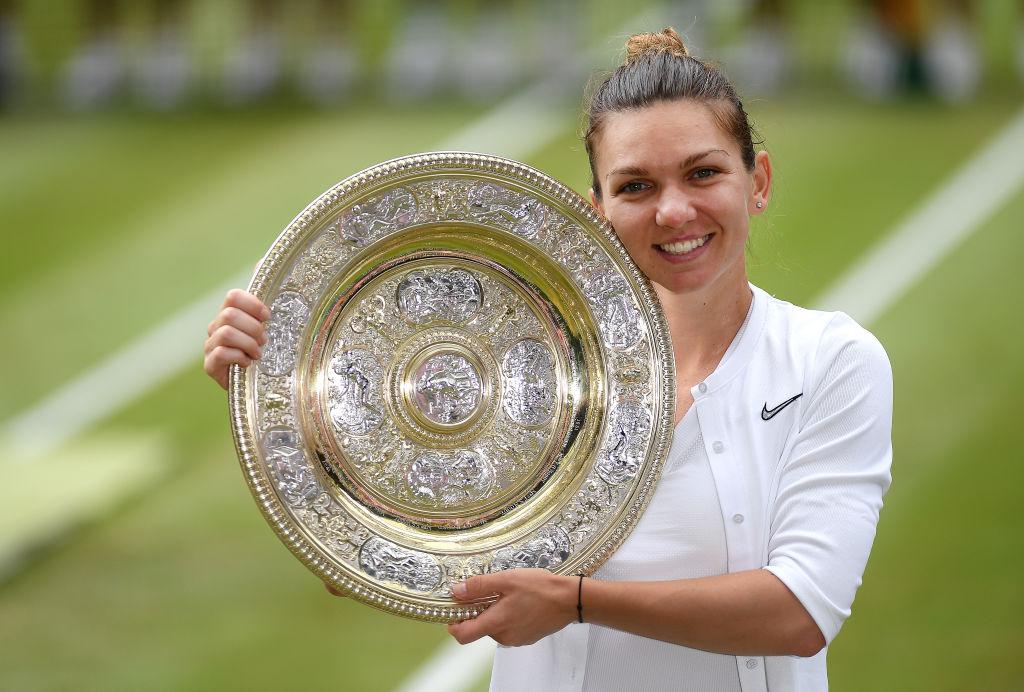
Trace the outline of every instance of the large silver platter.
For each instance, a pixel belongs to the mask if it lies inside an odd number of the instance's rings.
[[[385,162],[337,184],[308,206],[282,233],[256,270],[249,289],[270,307],[269,342],[256,366],[232,369],[229,391],[233,433],[245,477],[265,517],[286,545],[321,579],[379,609],[422,620],[451,621],[475,615],[487,604],[461,605],[451,600],[451,585],[469,575],[519,567],[543,567],[562,574],[591,573],[620,545],[649,501],[670,443],[675,389],[670,341],[657,299],[608,226],[577,194],[536,170],[511,160],[467,153],[432,153]]]

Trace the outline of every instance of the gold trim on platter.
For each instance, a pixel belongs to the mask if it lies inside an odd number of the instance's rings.
[[[248,289],[272,308],[263,359],[247,369],[232,367],[229,388],[232,428],[243,473],[264,516],[288,548],[322,579],[373,607],[415,619],[446,622],[476,615],[486,604],[460,605],[451,598],[451,585],[471,575],[518,567],[543,567],[562,574],[591,573],[618,547],[635,525],[649,500],[671,442],[675,391],[671,345],[658,300],[609,227],[580,196],[532,167],[497,157],[454,151],[397,158],[356,174],[326,191],[288,225],[258,266]]]

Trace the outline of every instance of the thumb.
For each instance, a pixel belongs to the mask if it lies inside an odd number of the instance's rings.
[[[460,601],[469,601],[488,597],[499,594],[505,583],[504,575],[498,574],[489,574],[472,576],[463,581],[454,585],[452,591],[454,598]]]

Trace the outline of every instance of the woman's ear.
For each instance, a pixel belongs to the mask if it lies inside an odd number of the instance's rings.
[[[754,168],[752,172],[753,186],[750,205],[752,214],[760,214],[767,208],[771,195],[773,172],[769,154],[765,151],[758,151],[755,157]]]
[[[593,187],[591,187],[588,192],[591,205],[602,217],[605,217],[601,200],[597,196]]]

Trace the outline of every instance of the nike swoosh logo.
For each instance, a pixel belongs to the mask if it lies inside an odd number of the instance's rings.
[[[779,412],[802,396],[802,393],[800,393],[783,402],[777,406],[771,409],[767,409],[767,401],[764,405],[761,414],[762,420],[767,421],[776,416]]]

